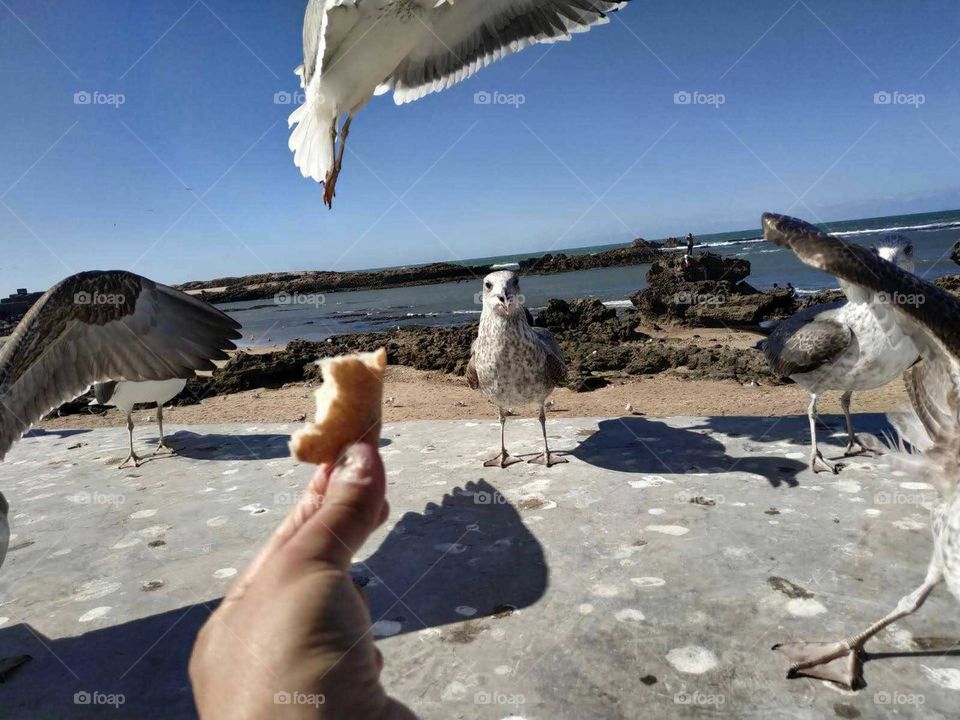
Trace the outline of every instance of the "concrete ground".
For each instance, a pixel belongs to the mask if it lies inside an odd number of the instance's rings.
[[[385,427],[383,445],[393,514],[354,566],[371,599],[387,689],[426,719],[760,718],[955,717],[960,691],[960,619],[955,599],[939,588],[921,611],[871,641],[865,689],[851,694],[817,680],[785,680],[786,659],[769,649],[778,640],[837,640],[885,614],[922,580],[931,548],[926,507],[935,495],[923,479],[897,475],[881,459],[852,460],[839,477],[808,472],[806,418],[550,419],[549,428],[555,447],[569,452],[570,463],[549,469],[524,463],[502,471],[480,467],[497,447],[498,426],[492,421],[406,422]],[[11,549],[0,575],[0,656],[31,655],[33,659],[0,683],[0,718],[177,718],[194,716],[185,666],[195,633],[221,595],[299,494],[311,471],[287,458],[286,441],[293,426],[207,426],[167,429],[181,456],[158,458],[133,471],[114,469],[125,453],[126,433],[120,429],[37,433],[18,444],[0,467],[0,483],[11,505]],[[507,447],[522,455],[539,452],[539,428],[533,420],[510,419]],[[859,417],[862,429],[881,430],[879,417]],[[841,455],[839,434],[825,448],[828,458]],[[154,430],[143,429],[136,442],[145,451]]]

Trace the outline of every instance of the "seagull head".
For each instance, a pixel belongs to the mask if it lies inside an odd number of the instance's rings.
[[[915,269],[914,250],[913,242],[904,235],[895,233],[886,233],[879,238],[873,247],[873,251],[881,257],[895,264],[902,269],[912,273]]]
[[[486,276],[483,281],[482,300],[484,312],[491,312],[504,317],[523,312],[523,298],[520,293],[519,280],[516,273],[509,271],[497,271]]]

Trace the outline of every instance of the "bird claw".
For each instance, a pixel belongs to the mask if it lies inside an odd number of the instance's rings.
[[[332,204],[336,194],[336,184],[340,169],[335,167],[328,174],[325,179],[323,184],[324,188],[323,201],[326,206],[330,209],[332,209]]]
[[[553,453],[548,452],[542,453],[536,457],[526,461],[531,464],[539,464],[544,465],[548,468],[558,464],[568,463],[569,461],[563,457],[556,457]]]
[[[844,456],[849,457],[863,455],[867,455],[876,456],[880,454],[878,451],[867,447],[858,439],[860,438],[856,438],[849,442]]]
[[[827,643],[817,642],[794,642],[774,645],[772,649],[785,655],[792,663],[787,673],[787,678],[808,677],[830,681],[850,690],[856,690],[864,685],[862,674],[862,659],[860,650],[844,641]]]
[[[133,466],[139,468],[144,460],[138,456],[134,453],[131,453],[118,467],[117,469],[124,469],[129,462],[133,461]]]
[[[824,458],[821,452],[817,451],[811,460],[810,466],[813,473],[817,474],[825,471],[830,472],[835,475],[838,475],[843,466],[841,463],[831,463]]]
[[[514,464],[522,462],[522,460],[514,457],[505,452],[503,452],[483,463],[483,467],[497,467],[504,469]]]
[[[163,451],[168,451],[171,455],[175,455],[177,453],[176,449],[172,448],[161,441],[151,456],[155,456],[159,454]]]

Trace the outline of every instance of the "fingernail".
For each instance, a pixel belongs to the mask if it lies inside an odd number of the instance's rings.
[[[372,466],[369,453],[361,444],[355,444],[345,450],[338,461],[331,475],[331,482],[346,483],[357,485],[369,485],[372,481]]]

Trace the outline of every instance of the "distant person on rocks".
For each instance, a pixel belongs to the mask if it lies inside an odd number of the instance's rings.
[[[692,256],[694,251],[695,241],[694,236],[690,232],[687,237],[687,255]]]

